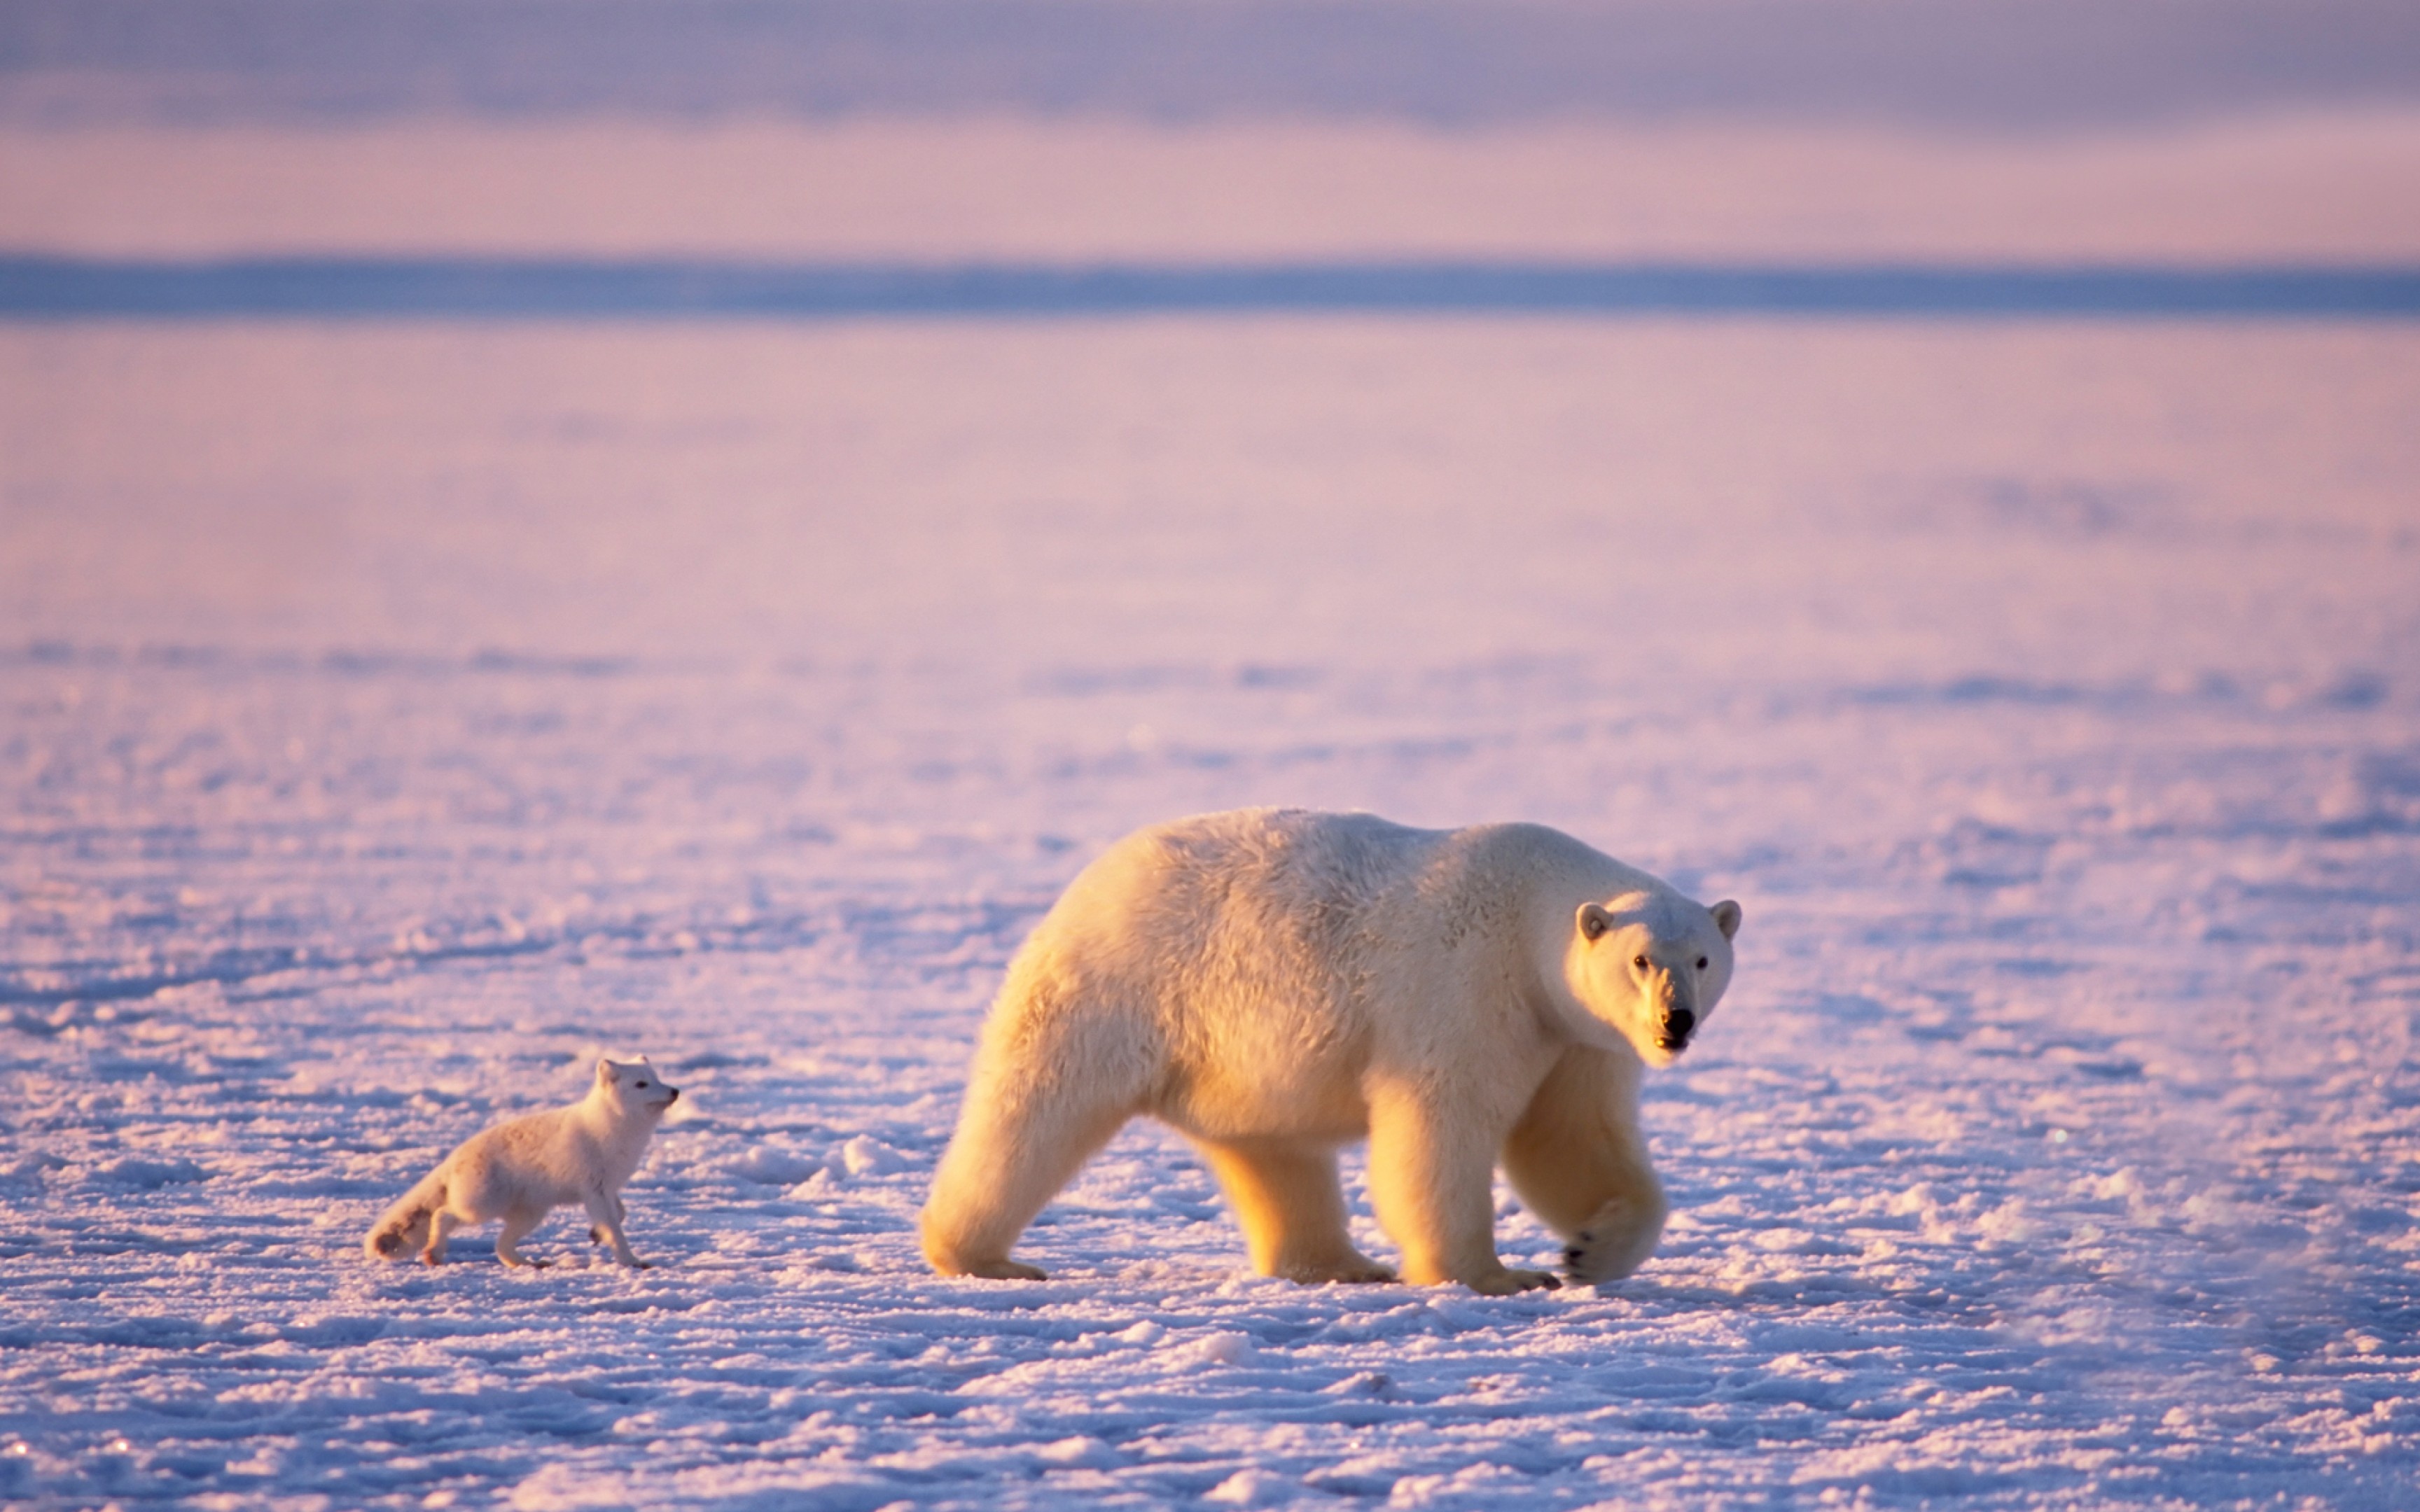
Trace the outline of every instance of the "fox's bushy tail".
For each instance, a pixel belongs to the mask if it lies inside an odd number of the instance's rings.
[[[440,1173],[432,1172],[390,1208],[365,1237],[364,1248],[368,1258],[385,1260],[407,1258],[426,1246],[434,1214],[443,1207],[448,1194]]]

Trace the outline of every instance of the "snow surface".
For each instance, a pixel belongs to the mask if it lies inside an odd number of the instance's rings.
[[[2420,333],[2400,326],[1268,320],[709,328],[98,326],[0,331],[0,1493],[29,1506],[985,1506],[2410,1505],[2420,1467]],[[1453,1288],[1301,1288],[1251,1276],[1207,1175],[1178,1140],[1137,1125],[1087,1170],[1029,1236],[1054,1280],[1027,1288],[932,1277],[911,1230],[986,997],[1021,933],[1094,848],[1140,822],[1257,801],[1369,808],[1416,824],[1537,818],[1747,910],[1734,995],[1646,1108],[1676,1216],[1657,1257],[1620,1285],[1491,1301]],[[383,1202],[488,1120],[572,1097],[600,1050],[646,1050],[686,1090],[628,1198],[644,1274],[600,1266],[567,1216],[530,1242],[561,1267],[506,1273],[476,1233],[440,1272],[364,1262],[357,1242]],[[1556,1241],[1507,1199],[1498,1240],[1512,1263],[1547,1263]]]

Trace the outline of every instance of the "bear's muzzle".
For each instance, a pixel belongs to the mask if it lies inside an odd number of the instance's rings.
[[[1696,1024],[1696,1016],[1690,1009],[1677,1006],[1667,1012],[1659,1030],[1658,1044],[1667,1051],[1677,1052],[1684,1049]]]

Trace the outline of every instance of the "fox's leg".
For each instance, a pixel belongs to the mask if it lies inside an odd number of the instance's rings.
[[[627,1224],[627,1208],[617,1195],[613,1199],[616,1221]],[[588,1231],[592,1244],[601,1243],[605,1242],[605,1235],[601,1227],[592,1225]]]
[[[545,1208],[509,1210],[503,1217],[503,1225],[496,1244],[498,1257],[506,1266],[517,1267],[526,1265],[543,1269],[551,1264],[551,1260],[527,1258],[518,1252],[517,1244],[542,1222],[548,1211]]]
[[[643,1269],[652,1267],[636,1257],[628,1242],[620,1222],[625,1209],[617,1196],[612,1193],[593,1192],[585,1196],[585,1205],[592,1221],[592,1232],[601,1231],[612,1246],[616,1261],[625,1266]]]
[[[443,1263],[448,1238],[453,1231],[461,1227],[462,1221],[448,1208],[441,1208],[429,1216],[428,1237],[421,1257],[424,1263],[432,1266]]]

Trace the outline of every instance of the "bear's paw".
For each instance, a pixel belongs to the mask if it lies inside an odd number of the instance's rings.
[[[1550,1272],[1506,1268],[1492,1274],[1472,1278],[1465,1283],[1470,1289],[1482,1295],[1499,1296],[1515,1294],[1531,1289],[1555,1289],[1560,1288],[1561,1281]]]
[[[1563,1254],[1570,1277],[1578,1284],[1590,1285],[1620,1279],[1632,1273],[1652,1253],[1662,1227],[1661,1209],[1650,1215],[1634,1212],[1619,1205],[1608,1205],[1590,1224],[1575,1234]]]

